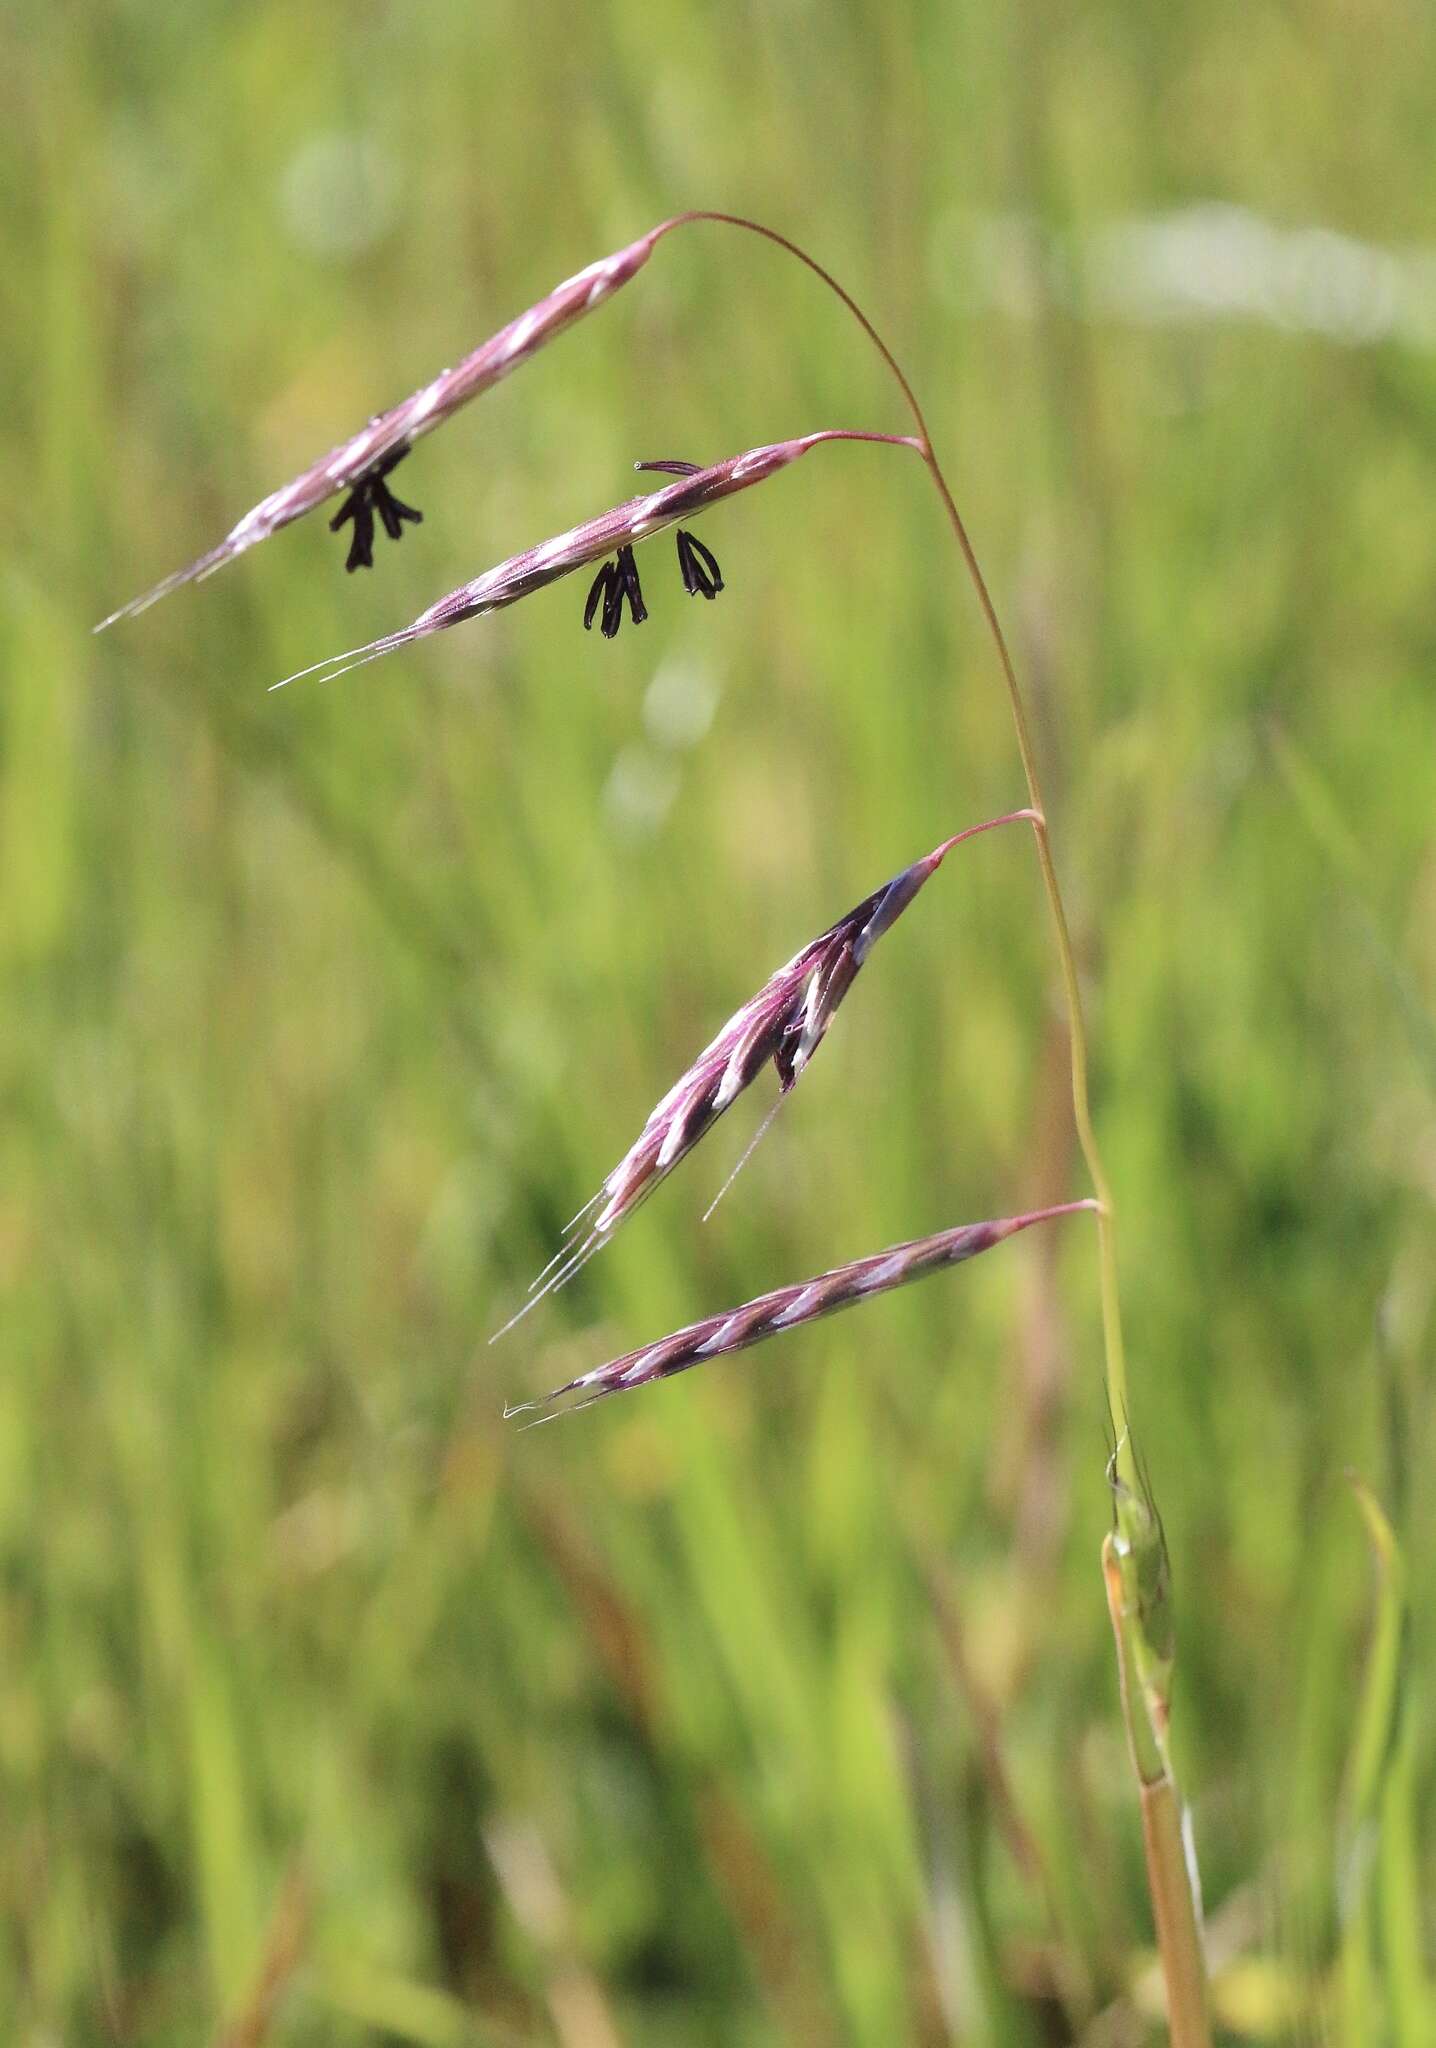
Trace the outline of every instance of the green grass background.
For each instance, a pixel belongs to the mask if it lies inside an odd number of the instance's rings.
[[[397,481],[427,519],[354,579],[317,518],[97,642],[90,622],[219,536],[255,498],[569,274],[686,204],[747,209],[802,239],[866,301],[922,393],[1027,679],[1090,1003],[1096,1111],[1117,1192],[1137,1431],[1170,1539],[1179,1635],[1176,1755],[1195,1808],[1225,2037],[1425,2046],[1436,2040],[1433,1611],[1436,352],[1231,321],[1142,326],[1086,305],[1083,267],[1026,318],[992,305],[971,255],[984,222],[1016,215],[1071,252],[1112,219],[1212,200],[1406,249],[1433,240],[1436,32],[1414,0],[1275,6],[732,5],[19,5],[0,26],[4,543],[0,556],[0,1291],[0,2015],[25,2048],[94,2043],[1136,2043],[1160,2038],[1139,1830],[1096,1554],[1109,1513],[1091,1233],[1081,1221],[841,1320],[532,1436],[500,1409],[650,1335],[887,1242],[1085,1189],[1071,1143],[1053,959],[1030,844],[1007,832],[962,848],[873,960],[799,1094],[712,1222],[699,1218],[759,1111],[748,1101],[575,1286],[492,1352],[484,1340],[688,1058],[779,959],[943,834],[1023,800],[995,662],[920,468],[889,449],[830,449],[704,521],[729,589],[688,605],[666,540],[645,553],[650,624],[607,645],[580,631],[578,581],[341,682],[266,695],[274,676],[397,624],[487,564],[626,495],[635,456],[707,457],[825,424],[902,430],[896,395],[843,311],[779,253],[715,227],[666,242],[640,281],[419,450]],[[1347,1468],[1391,1516],[1412,1597],[1389,1713],[1373,1631],[1382,1590]]]

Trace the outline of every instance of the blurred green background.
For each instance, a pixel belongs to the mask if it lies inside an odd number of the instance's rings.
[[[275,676],[396,625],[487,564],[627,495],[636,456],[707,458],[825,424],[903,429],[897,396],[841,308],[780,253],[714,226],[668,240],[637,283],[419,449],[396,481],[427,518],[356,578],[317,516],[97,642],[91,622],[213,541],[259,496],[577,269],[684,205],[746,209],[806,242],[870,307],[922,394],[1027,680],[1090,1003],[1096,1111],[1119,1199],[1136,1427],[1171,1543],[1180,1649],[1175,1748],[1195,1810],[1224,2040],[1436,2041],[1432,1625],[1436,919],[1433,531],[1436,490],[1436,30],[1415,0],[1270,6],[733,5],[19,5],[0,28],[4,216],[0,1124],[0,1867],[4,2038],[39,2044],[1141,2043],[1161,2037],[1151,1926],[1096,1552],[1110,1513],[1091,1233],[1080,1221],[840,1320],[531,1436],[501,1421],[502,1404],[741,1298],[906,1237],[1086,1190],[1072,1146],[1053,958],[1030,844],[998,833],[956,853],[863,975],[807,1081],[712,1222],[701,1214],[765,1105],[749,1098],[582,1279],[493,1351],[484,1341],[687,1060],[780,959],[942,835],[1023,800],[993,656],[921,468],[890,449],[830,449],[703,520],[729,586],[717,605],[685,603],[667,540],[646,551],[647,627],[585,637],[580,579],[332,686],[265,694]],[[1414,1597],[1390,1705],[1371,1646],[1383,1598],[1348,1468],[1391,1516]]]

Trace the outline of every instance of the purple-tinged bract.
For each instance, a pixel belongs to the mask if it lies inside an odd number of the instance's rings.
[[[901,1244],[825,1273],[803,1283],[774,1290],[725,1313],[698,1321],[660,1340],[600,1365],[536,1401],[509,1408],[507,1415],[548,1407],[570,1393],[583,1395],[580,1406],[675,1375],[709,1359],[741,1350],[781,1332],[806,1324],[941,1269],[964,1262],[1037,1223],[1098,1207],[1090,1198],[1009,1218],[972,1224]]]
[[[776,474],[817,446],[829,442],[891,439],[851,430],[824,430],[775,444],[764,444],[679,477],[659,490],[629,499],[600,515],[502,562],[438,600],[404,628],[296,672],[271,688],[326,670],[330,680],[411,643],[514,604],[586,566],[622,550]]]
[[[664,223],[628,246],[588,266],[563,282],[453,367],[444,370],[402,402],[375,416],[360,430],[260,502],[238,522],[222,542],[103,620],[96,631],[136,614],[183,585],[205,577],[336,495],[382,476],[416,441],[492,386],[637,274],[671,223]],[[346,567],[367,566],[367,550],[357,532]],[[396,527],[385,518],[386,531],[397,539]]]
[[[958,841],[1030,813],[1020,812],[970,828],[948,839],[872,893],[794,955],[728,1021],[652,1111],[636,1141],[573,1222],[571,1233],[592,1217],[579,1241],[569,1240],[530,1292],[530,1299],[500,1334],[573,1276],[697,1144],[771,1061],[778,1078],[780,1102],[797,1084],[874,944],[894,923]]]

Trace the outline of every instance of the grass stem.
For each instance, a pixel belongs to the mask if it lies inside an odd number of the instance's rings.
[[[896,358],[860,305],[820,263],[785,235],[745,217],[704,210],[679,215],[659,232],[690,222],[711,221],[753,232],[785,250],[818,276],[856,318],[897,382],[917,430],[912,444],[929,472],[973,586],[1000,664],[1033,818],[1036,849],[1058,953],[1069,1035],[1074,1126],[1095,1194],[1106,1391],[1116,1433],[1113,1473],[1120,1528],[1125,1502],[1145,1502],[1146,1491],[1132,1439],[1118,1273],[1115,1207],[1090,1111],[1087,1040],[1078,969],[1052,852],[1045,805],[1025,704],[1005,634],[966,527],[932,444],[922,406]],[[1174,2048],[1208,2048],[1204,1968],[1194,1887],[1182,1832],[1181,1803],[1167,1760],[1164,1729],[1156,1724],[1142,1687],[1128,1687],[1129,1665],[1145,1663],[1134,1612],[1113,1610],[1124,1708],[1140,1789],[1149,1883],[1168,1992],[1169,2022]],[[1112,1536],[1103,1552],[1110,1605],[1114,1580],[1107,1569],[1109,1549],[1120,1577]]]
[[[1205,1965],[1193,1873],[1189,1863],[1183,1804],[1168,1762],[1165,1744],[1143,1697],[1137,1622],[1117,1535],[1109,1532],[1102,1547],[1102,1567],[1116,1649],[1122,1709],[1134,1771],[1138,1779],[1147,1877],[1166,1990],[1168,2025],[1172,2048],[1210,2048]]]
[[[1115,1209],[1090,1112],[1087,1041],[1079,978],[1065,910],[1051,850],[1045,804],[1022,693],[1003,629],[967,530],[934,449],[920,401],[899,362],[861,306],[823,265],[779,231],[740,216],[704,210],[677,216],[664,230],[691,222],[709,221],[738,227],[772,241],[815,273],[858,321],[899,386],[918,433],[910,442],[927,468],[960,551],[1000,663],[1030,804],[1038,816],[1034,826],[1039,865],[1054,927],[1068,1021],[1074,1123],[1097,1201],[1101,1297],[1108,1400],[1118,1433],[1117,1476],[1136,1494],[1141,1482],[1125,1424],[1129,1409],[1117,1263]]]

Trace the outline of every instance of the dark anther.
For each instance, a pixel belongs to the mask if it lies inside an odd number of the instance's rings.
[[[801,1025],[790,1021],[785,1027],[772,1055],[774,1065],[779,1077],[781,1093],[786,1093],[794,1084],[797,1077],[795,1063],[802,1034]]]
[[[676,476],[691,476],[699,473],[702,466],[680,459],[664,458],[654,460],[635,462],[634,470],[664,473]]]
[[[632,547],[626,544],[619,549],[615,558],[604,563],[590,587],[583,616],[584,630],[590,629],[602,601],[600,628],[603,637],[611,639],[617,634],[622,618],[623,602],[626,597],[634,625],[644,622],[648,615],[643,601],[639,577]]]
[[[401,538],[403,522],[421,523],[423,513],[393,495],[384,480],[409,451],[406,445],[390,452],[360,477],[329,524],[331,531],[337,531],[348,521],[353,520],[353,532],[345,567],[350,574],[359,567],[372,568],[376,512],[389,538],[396,541]]]
[[[700,594],[711,601],[724,586],[718,562],[712,552],[689,531],[680,528],[676,536],[678,559],[685,590],[689,595]]]
[[[605,562],[592,582],[588,593],[583,616],[584,630],[590,630],[601,599],[604,601],[605,613],[604,631],[607,632],[607,623],[609,592],[617,577],[615,565],[611,562]]]

